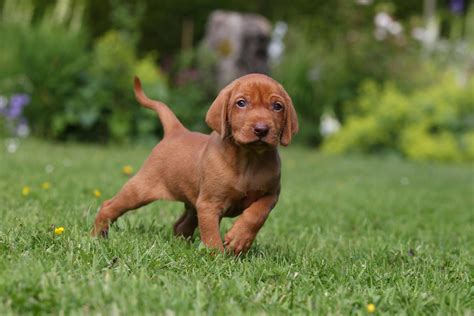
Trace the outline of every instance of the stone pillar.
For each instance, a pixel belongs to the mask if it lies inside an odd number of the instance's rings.
[[[216,73],[216,80],[220,89],[234,79],[243,75],[256,72],[265,74],[269,72],[268,57],[268,46],[270,41],[272,28],[270,22],[265,18],[259,15],[253,14],[243,14],[235,12],[217,10],[212,12],[208,20],[206,35],[204,39],[205,45],[213,51],[218,58]]]

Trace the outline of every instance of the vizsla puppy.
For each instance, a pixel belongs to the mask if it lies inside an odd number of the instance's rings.
[[[206,123],[215,131],[208,135],[189,131],[180,122],[169,108],[163,103],[149,99],[142,90],[140,80],[135,77],[135,95],[140,104],[157,112],[164,129],[164,138],[155,147],[137,174],[126,183],[115,197],[103,203],[94,223],[93,235],[107,235],[109,225],[126,212],[140,207],[156,200],[171,200],[185,202],[185,211],[173,226],[175,235],[191,238],[198,225],[202,241],[206,247],[214,248],[224,252],[224,245],[227,250],[235,254],[245,253],[251,246],[256,236],[278,199],[280,191],[280,160],[277,148],[279,144],[287,146],[298,129],[297,116],[289,96],[281,85],[269,77],[261,74],[250,74],[235,80],[221,91],[207,112]],[[219,227],[222,217],[234,217],[240,215],[222,242]]]

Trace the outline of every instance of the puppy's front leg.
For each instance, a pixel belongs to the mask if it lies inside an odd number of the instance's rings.
[[[200,202],[197,206],[198,220],[198,224],[202,241],[206,247],[211,248],[217,249],[223,253],[224,249],[220,233],[219,227],[222,216],[222,207],[214,203],[206,203]]]
[[[248,208],[244,210],[242,214],[236,221],[225,237],[225,247],[236,255],[247,252],[250,248],[258,232],[265,222],[270,212],[273,208],[278,200],[278,194],[273,194],[271,195],[267,195],[252,203]]]

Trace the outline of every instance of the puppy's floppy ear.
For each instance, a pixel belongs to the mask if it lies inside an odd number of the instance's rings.
[[[228,106],[232,90],[233,90],[234,83],[232,83],[221,90],[209,109],[207,113],[205,121],[208,126],[213,130],[220,134],[222,139],[230,135],[230,128],[228,120]]]
[[[286,98],[286,103],[284,119],[284,125],[280,140],[280,144],[283,146],[288,146],[290,143],[293,136],[297,133],[299,129],[297,115],[291,99],[284,89],[282,88],[284,92],[285,100]]]

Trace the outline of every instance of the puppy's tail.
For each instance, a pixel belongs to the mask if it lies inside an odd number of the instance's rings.
[[[136,75],[134,78],[134,88],[135,96],[138,102],[143,106],[150,109],[154,110],[158,115],[163,126],[165,136],[173,131],[185,128],[170,109],[167,105],[159,101],[153,100],[148,98],[143,91],[140,80]]]

